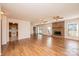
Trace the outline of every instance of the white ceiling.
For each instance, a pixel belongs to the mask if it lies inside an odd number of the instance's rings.
[[[19,19],[28,20],[32,22],[36,22],[40,20],[41,19],[45,19],[50,21],[49,18],[50,20],[52,15],[52,17],[55,16],[63,16],[65,19],[68,18],[76,16],[79,16],[79,4],[75,3],[69,3],[71,4],[65,3],[7,3],[9,4],[4,3],[2,4],[1,4],[3,8],[4,9],[8,11],[9,13],[9,15],[10,17]]]

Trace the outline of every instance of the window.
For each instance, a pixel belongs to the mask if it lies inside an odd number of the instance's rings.
[[[78,36],[78,24],[68,24],[68,35],[71,36]]]

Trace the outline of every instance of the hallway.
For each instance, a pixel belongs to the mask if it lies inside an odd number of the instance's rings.
[[[40,35],[36,36],[33,36],[29,39],[27,39],[21,40],[17,42],[18,41],[9,44],[7,47],[7,49],[3,49],[2,54],[2,55],[9,56],[77,56],[78,55],[79,57],[79,41],[71,40],[64,39],[58,38],[49,37]]]

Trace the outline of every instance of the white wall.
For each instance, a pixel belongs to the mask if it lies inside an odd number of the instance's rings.
[[[79,19],[71,19],[73,20],[69,20],[65,21],[65,38],[77,40],[79,40]],[[68,33],[68,24],[74,24],[72,23],[78,24],[78,34],[77,32],[78,36],[73,35],[75,36],[69,36]]]
[[[18,39],[21,40],[19,39],[29,38],[30,36],[30,22],[16,19],[12,19],[8,18],[5,16],[3,16],[2,27],[2,44],[6,44],[9,40],[9,22],[16,23],[18,23]]]
[[[19,39],[28,38],[29,38],[31,33],[30,32],[30,22],[20,21],[19,23],[19,27],[17,28],[19,28],[18,32],[19,36]]]
[[[6,16],[4,14],[2,17],[2,44],[6,44],[6,43],[9,39],[9,38],[8,35],[9,37],[8,30],[9,27],[8,26],[8,21]]]
[[[43,33],[47,35],[52,35],[52,28],[52,24],[47,24],[43,26]],[[48,27],[50,27],[51,29],[50,34],[48,31]]]
[[[34,27],[33,23],[30,23],[30,27],[31,35],[33,34],[33,27]]]
[[[42,34],[47,35],[52,35],[52,24],[42,24],[44,25],[39,25],[39,27],[42,32]],[[51,28],[51,32],[49,34],[48,30],[48,26],[49,27]]]

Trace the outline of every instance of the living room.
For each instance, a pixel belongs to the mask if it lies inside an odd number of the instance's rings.
[[[8,3],[3,3],[1,4],[0,5],[1,5],[0,12],[0,31],[1,47],[1,55],[5,56],[9,55],[7,56],[49,56],[47,55],[52,56],[74,56],[74,55],[78,56],[79,54],[79,8],[79,4],[75,3],[72,4],[68,3],[67,4],[63,3],[54,3],[56,4],[50,3],[44,3],[46,4],[42,3],[19,3],[21,4],[15,3],[12,4]]]

